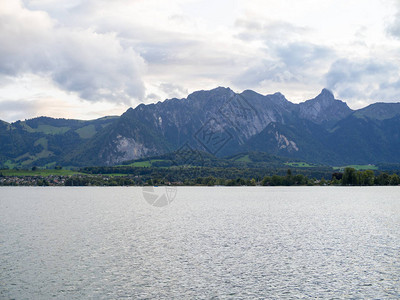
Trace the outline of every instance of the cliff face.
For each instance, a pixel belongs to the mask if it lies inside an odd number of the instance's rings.
[[[312,121],[318,124],[330,123],[338,121],[350,115],[353,111],[348,107],[346,103],[335,99],[333,94],[327,89],[323,89],[321,93],[315,98],[304,102],[299,104],[299,117],[305,119]]]

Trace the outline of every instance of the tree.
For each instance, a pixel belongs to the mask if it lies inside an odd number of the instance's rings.
[[[269,176],[265,176],[262,181],[261,184],[264,186],[266,186],[270,184],[271,178]]]
[[[237,185],[242,186],[246,185],[246,184],[245,180],[239,177],[236,181]]]
[[[288,169],[287,172],[287,174],[283,181],[283,184],[288,186],[293,185],[293,178],[291,169]]]
[[[346,167],[342,178],[342,185],[357,185],[358,183],[357,173],[355,169],[350,167]]]
[[[380,173],[376,179],[376,184],[379,185],[383,186],[388,185],[389,185],[390,181],[390,176],[386,173],[381,173],[381,175]]]
[[[332,174],[332,180],[337,179],[335,180],[339,180],[338,181],[342,179],[343,175],[343,173],[337,172],[336,172]]]
[[[277,175],[273,175],[271,179],[270,185],[275,186],[277,186],[282,185],[282,177],[281,177]]]
[[[221,178],[218,178],[216,184],[217,185],[222,185],[220,186],[226,185],[226,183],[225,179]]]
[[[365,171],[361,173],[360,183],[361,185],[370,186],[374,184],[374,177],[375,179],[374,172],[371,170],[365,170]]]
[[[231,179],[227,181],[226,184],[228,186],[236,186],[236,181],[237,180]]]
[[[294,176],[294,184],[297,185],[305,185],[307,184],[307,180],[305,176],[301,174],[298,174]]]
[[[340,185],[341,184],[341,180],[339,180],[335,177],[332,177],[331,184],[332,185]]]
[[[212,186],[214,186],[216,182],[216,179],[214,177],[210,176],[208,177],[203,179],[203,185]]]
[[[392,174],[390,177],[389,181],[390,185],[399,185],[400,183],[400,179],[398,175],[396,174]]]
[[[246,185],[249,186],[256,186],[256,181],[253,177],[252,179],[248,179],[246,182]]]

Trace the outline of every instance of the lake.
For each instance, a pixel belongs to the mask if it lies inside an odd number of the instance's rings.
[[[176,196],[170,204],[162,207],[149,206],[149,199],[140,187],[45,187],[1,187],[0,192],[0,299],[109,299],[124,298],[147,299],[170,299],[317,298],[360,298],[391,299],[400,298],[400,187],[177,187]],[[155,193],[162,195],[166,188],[158,186]]]

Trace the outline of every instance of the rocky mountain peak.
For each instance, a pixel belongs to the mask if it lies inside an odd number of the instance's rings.
[[[299,104],[300,118],[307,119],[319,124],[336,121],[341,119],[349,115],[352,111],[347,105],[347,104],[339,100],[335,99],[333,94],[329,89],[324,88],[318,96],[313,99],[304,102]]]
[[[217,88],[210,90],[204,90],[196,91],[190,94],[187,98],[188,100],[192,99],[196,99],[204,97],[216,97],[224,95],[228,95],[231,96],[235,94],[228,86],[228,88],[222,87],[217,87]]]
[[[279,100],[286,102],[288,101],[285,96],[281,93],[279,92],[277,92],[272,95],[276,96]]]
[[[320,101],[331,101],[335,100],[333,93],[329,90],[325,88],[321,90],[321,92],[315,99],[315,100]]]

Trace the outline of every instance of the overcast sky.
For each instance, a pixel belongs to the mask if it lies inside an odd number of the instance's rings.
[[[187,0],[0,0],[0,119],[10,121],[44,115],[55,117],[90,119],[124,112],[127,108],[175,97],[181,98],[194,91],[222,86],[230,87],[237,92],[252,89],[262,94],[281,92],[292,102],[300,102],[314,97],[325,87],[333,91],[336,97],[347,102],[351,108],[359,108],[378,101],[400,102],[400,0],[214,0],[205,1]]]

